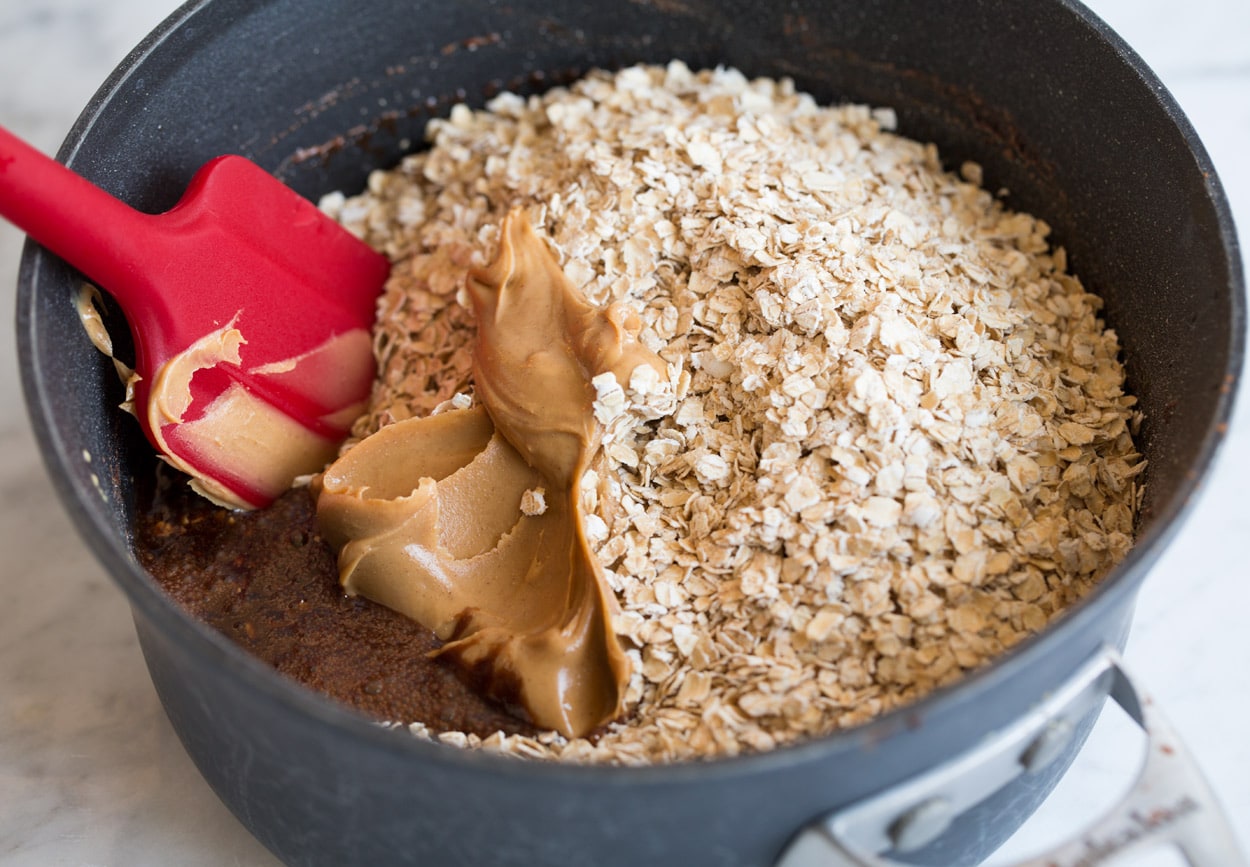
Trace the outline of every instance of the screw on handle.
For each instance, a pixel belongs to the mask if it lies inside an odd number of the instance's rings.
[[[1132,788],[1114,808],[1074,839],[1041,856],[1023,862],[1019,867],[1065,867],[1105,862],[1164,845],[1174,845],[1191,867],[1243,867],[1247,864],[1218,801],[1183,742],[1159,712],[1153,701],[1134,684],[1120,660],[1114,659],[1111,695],[1147,735],[1146,760]]]
[[[1099,705],[1108,693],[1147,734],[1147,757],[1133,787],[1110,811],[1071,840],[1013,867],[1085,867],[1092,864],[1133,863],[1126,856],[1166,845],[1174,846],[1192,867],[1248,867],[1226,816],[1185,746],[1151,700],[1131,679],[1116,651],[1104,647],[1037,711],[961,756],[872,798],[840,809],[799,832],[777,862],[777,867],[897,867],[889,855],[921,848],[958,823],[963,812],[1023,774],[1039,769],[1061,751],[1071,722]]]

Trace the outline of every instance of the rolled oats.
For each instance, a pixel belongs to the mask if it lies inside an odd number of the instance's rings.
[[[483,112],[460,106],[428,128],[430,148],[371,178],[363,196],[326,198],[322,207],[396,262],[375,329],[379,380],[355,435],[469,400],[473,320],[458,296],[468,268],[491,261],[503,213],[521,204],[550,238],[569,276],[595,304],[625,301],[642,320],[641,339],[670,365],[668,381],[643,369],[624,389],[612,377],[596,382],[596,417],[605,427],[604,458],[582,482],[587,527],[622,609],[615,623],[634,665],[625,717],[591,739],[468,736],[414,727],[417,735],[526,757],[637,764],[762,750],[863,722],[984,664],[1080,598],[1129,549],[1144,463],[1131,441],[1140,417],[1124,386],[1117,337],[1099,318],[1101,302],[1066,271],[1066,253],[1048,245],[1045,222],[1007,209],[981,187],[982,170],[972,162],[944,172],[935,148],[894,135],[892,111],[855,105],[821,107],[786,80],[748,79],[732,68],[696,72],[676,63],[601,73],[539,96],[498,95]],[[543,491],[527,493],[525,509],[542,510]]]

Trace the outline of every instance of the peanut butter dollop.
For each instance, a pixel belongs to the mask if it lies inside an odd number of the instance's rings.
[[[648,364],[666,376],[665,364],[637,341],[637,319],[622,306],[597,309],[568,282],[553,254],[520,212],[513,211],[503,220],[499,256],[489,268],[470,273],[468,288],[479,323],[472,367],[479,406],[395,423],[366,438],[329,467],[316,482],[318,519],[324,537],[339,549],[340,578],[347,593],[358,593],[421,622],[447,642],[439,652],[458,660],[487,694],[525,711],[535,723],[573,737],[586,734],[619,715],[630,666],[611,626],[616,602],[584,534],[578,488],[581,476],[598,454],[603,433],[594,416],[592,377],[609,372],[625,387],[635,367]],[[542,489],[547,508],[521,510],[525,494]]]

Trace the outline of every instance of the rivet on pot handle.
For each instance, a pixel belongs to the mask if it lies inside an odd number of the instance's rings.
[[[1134,786],[1115,807],[1075,839],[1016,867],[1072,867],[1108,863],[1130,852],[1170,844],[1177,848],[1192,867],[1247,867],[1226,817],[1190,755],[1149,698],[1132,682],[1117,652],[1108,648],[1097,654],[1063,686],[1021,720],[990,737],[979,746],[917,778],[831,814],[801,831],[784,851],[776,867],[894,867],[887,855],[920,849],[940,836],[960,815],[1019,776],[1040,770],[1062,753],[1079,720],[1110,695],[1147,734],[1147,756]]]

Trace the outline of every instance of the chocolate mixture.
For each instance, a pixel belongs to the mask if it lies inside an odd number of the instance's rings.
[[[345,596],[338,582],[334,554],[316,532],[313,502],[307,488],[291,490],[267,509],[249,513],[225,511],[190,491],[185,484],[165,484],[149,509],[138,516],[136,547],[141,564],[182,607],[282,673],[378,720],[425,723],[431,730],[471,732],[483,737],[495,732],[531,734],[537,730],[478,695],[459,678],[450,664],[427,656],[441,645],[431,631],[406,617],[363,598]]]

